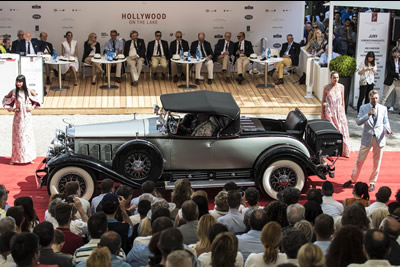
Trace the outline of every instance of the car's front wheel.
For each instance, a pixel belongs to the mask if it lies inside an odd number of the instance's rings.
[[[87,200],[91,199],[95,192],[96,179],[94,175],[88,170],[78,167],[63,167],[56,170],[51,173],[50,177],[50,181],[48,184],[48,193],[53,194],[62,193],[65,188],[65,184],[70,181],[78,181],[80,187],[81,193],[81,197]]]
[[[260,185],[266,194],[275,199],[277,199],[277,193],[283,190],[288,187],[293,187],[297,188],[301,191],[304,186],[305,182],[305,175],[303,170],[301,166],[296,162],[290,159],[279,159],[265,166],[261,178]]]

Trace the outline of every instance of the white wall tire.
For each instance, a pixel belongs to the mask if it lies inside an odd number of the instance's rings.
[[[277,193],[287,187],[293,187],[297,188],[301,191],[303,189],[305,182],[305,177],[304,172],[302,168],[299,164],[292,160],[286,160],[282,159],[273,162],[267,166],[263,174],[261,181],[261,186],[265,193],[274,199],[277,199]]]
[[[78,167],[65,167],[55,171],[53,175],[52,175],[48,184],[48,190],[49,194],[55,194],[63,192],[65,183],[69,181],[77,180],[79,182],[81,189],[81,198],[85,199],[89,201],[95,193],[96,185],[95,177],[88,171],[82,168]]]

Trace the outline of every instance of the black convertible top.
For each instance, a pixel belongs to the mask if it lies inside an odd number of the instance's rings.
[[[164,110],[168,111],[186,113],[208,113],[218,115],[222,115],[234,120],[240,118],[240,109],[233,97],[231,93],[218,92],[203,90],[201,91],[197,91],[180,93],[168,94],[161,95],[160,97]]]

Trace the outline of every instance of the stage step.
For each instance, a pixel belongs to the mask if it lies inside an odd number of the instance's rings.
[[[251,180],[247,179],[220,179],[218,180],[203,180],[191,181],[191,187],[199,189],[200,188],[216,188],[220,187],[222,188],[225,184],[229,182],[233,182],[237,184],[239,187],[246,186],[254,186],[255,182]],[[166,180],[165,185],[165,189],[168,190],[173,190],[175,186],[175,182],[167,182]]]

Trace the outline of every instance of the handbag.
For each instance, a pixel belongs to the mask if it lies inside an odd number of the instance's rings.
[[[362,79],[364,80],[360,80],[360,86],[365,86],[369,83],[367,83],[367,79]]]

